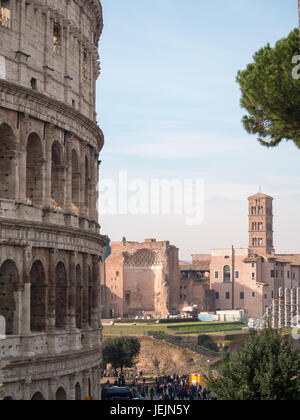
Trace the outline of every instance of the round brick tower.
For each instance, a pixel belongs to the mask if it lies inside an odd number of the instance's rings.
[[[104,143],[103,134],[96,122],[95,103],[95,87],[99,72],[98,42],[102,31],[102,9],[99,0],[0,0],[0,9],[0,359],[6,363],[2,373],[4,379],[3,398],[17,400],[51,400],[99,398],[99,366],[101,362],[100,267],[104,248],[107,244],[107,238],[101,235],[97,212],[99,155]]]

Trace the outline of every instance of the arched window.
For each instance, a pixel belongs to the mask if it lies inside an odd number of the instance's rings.
[[[75,400],[77,401],[81,401],[82,399],[81,388],[79,383],[76,384],[75,393]]]
[[[75,150],[73,150],[72,153],[72,203],[74,207],[75,205],[75,209],[74,209],[76,213],[79,213],[79,204],[80,200],[79,196],[80,186],[80,176],[78,159],[77,154]]]
[[[231,282],[231,270],[229,265],[225,265],[227,266],[224,266],[223,271],[223,281],[224,283],[228,283]]]
[[[52,146],[52,157],[51,180],[51,196],[53,205],[58,209],[62,209],[64,205],[64,168],[62,164],[63,163],[62,154],[62,150],[61,146],[58,142],[54,142]]]
[[[63,388],[59,388],[56,393],[56,400],[65,400],[63,401],[67,400],[66,396],[66,392],[65,391]]]
[[[0,315],[4,317],[6,322],[6,335],[14,335],[18,334],[18,324],[17,326],[18,319],[16,316],[16,304],[15,295],[18,289],[19,277],[17,267],[14,261],[8,260],[2,264],[0,271]]]
[[[68,292],[67,294],[68,289],[67,274],[65,267],[63,263],[59,263],[56,268],[56,329],[66,329],[67,323],[67,318],[68,296]]]
[[[92,313],[93,295],[93,291],[92,276],[91,269],[89,265],[88,270],[88,323],[91,328],[92,322]]]
[[[30,273],[31,285],[31,332],[38,332],[45,331],[46,327],[46,295],[45,274],[43,266],[40,261],[36,261],[33,265]]]
[[[82,292],[81,273],[81,269],[79,265],[76,268],[76,328],[81,329],[82,327]]]
[[[31,400],[34,401],[41,401],[45,400],[43,396],[40,392],[38,392],[34,394]]]
[[[87,157],[85,157],[85,184],[84,199],[86,210],[88,213],[89,203],[89,186],[90,182],[89,171],[89,162]]]
[[[16,198],[16,177],[14,171],[16,164],[15,165],[16,155],[16,143],[14,135],[10,127],[6,124],[2,124],[0,127],[0,198],[4,199],[13,200]]]
[[[42,150],[40,138],[37,134],[31,134],[28,139],[27,145],[26,168],[26,196],[29,203],[37,206],[42,205],[43,194],[42,161]]]

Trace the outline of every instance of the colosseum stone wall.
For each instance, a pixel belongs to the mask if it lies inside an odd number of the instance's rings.
[[[101,235],[97,212],[99,155],[104,143],[103,134],[96,122],[95,103],[95,85],[100,71],[98,45],[102,29],[102,9],[99,0],[0,0],[0,313],[1,321],[5,320],[5,338],[0,336],[0,359],[5,362],[3,396],[7,399],[19,400],[99,398],[99,369],[101,362],[100,276],[103,249],[107,244],[107,237]]]

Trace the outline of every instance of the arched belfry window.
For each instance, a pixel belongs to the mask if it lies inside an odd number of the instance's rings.
[[[231,270],[229,265],[225,265],[227,266],[224,266],[223,271],[223,282],[226,283],[230,283],[231,281]]]

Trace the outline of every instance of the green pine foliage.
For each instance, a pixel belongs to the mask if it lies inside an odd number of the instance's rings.
[[[243,349],[237,354],[233,356],[220,368],[218,379],[210,378],[208,384],[209,389],[216,400],[300,400],[300,353],[292,351],[292,340],[282,336],[280,332],[271,328],[268,328],[260,332],[251,333],[249,341]]]
[[[297,147],[300,147],[300,79],[293,78],[293,68],[295,73],[295,66],[297,65],[292,63],[293,57],[299,55],[299,31],[298,29],[291,32],[288,37],[277,42],[274,48],[268,44],[254,55],[254,62],[248,65],[246,69],[238,73],[237,80],[240,86],[242,95],[241,102],[241,106],[248,112],[243,118],[243,124],[247,132],[258,136],[258,139],[262,145],[270,147],[277,146],[283,140],[291,140],[295,143]],[[299,76],[300,71],[296,71]]]
[[[123,371],[124,368],[132,368],[134,365],[136,359],[140,353],[141,348],[141,344],[137,338],[129,337],[120,337],[107,340],[103,352],[103,363],[107,365],[107,364],[111,364],[114,369],[118,369],[119,368]]]

